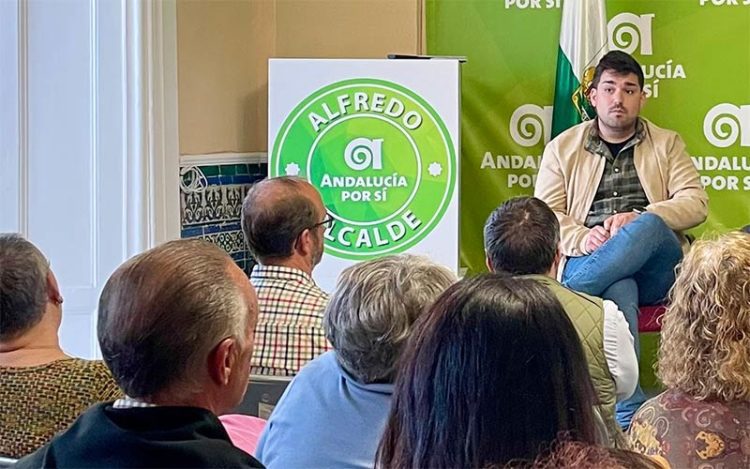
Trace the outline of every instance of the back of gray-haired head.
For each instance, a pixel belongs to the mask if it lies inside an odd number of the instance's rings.
[[[41,321],[44,314],[48,297],[47,284],[47,276],[49,272],[49,265],[45,257],[33,244],[17,234],[0,234],[0,340],[4,341],[18,337]]]
[[[107,281],[99,301],[98,335],[103,357],[119,385],[128,396],[141,398],[152,396],[159,392],[178,388],[187,395],[195,391],[196,379],[205,368],[208,353],[223,339],[234,336],[243,341],[248,326],[245,301],[230,274],[232,259],[223,251],[214,245],[200,240],[179,240],[166,243],[136,256],[121,265]]]
[[[295,241],[304,230],[310,228],[320,221],[317,206],[304,191],[312,187],[303,179],[292,177],[278,177],[263,180],[253,185],[248,192],[243,202],[241,225],[249,250],[253,256],[263,264],[270,260],[287,258],[292,255]]]
[[[456,281],[456,276],[449,270],[424,257],[404,254],[359,263],[343,271],[325,312],[324,325],[327,337],[335,349],[338,362],[361,383],[390,382],[394,378],[402,348],[412,332],[413,323],[447,287]]]

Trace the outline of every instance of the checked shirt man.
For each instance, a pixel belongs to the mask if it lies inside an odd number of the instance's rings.
[[[292,376],[307,363],[330,348],[324,334],[321,322],[323,312],[330,297],[316,285],[309,274],[298,269],[273,265],[257,265],[251,275],[251,282],[258,293],[259,305],[259,321],[255,331],[255,351],[252,361],[252,374]]]
[[[278,177],[261,181],[250,189],[243,203],[242,227],[249,250],[259,263],[252,272],[250,280],[257,292],[259,305],[259,316],[255,334],[251,374],[293,376],[308,362],[331,348],[325,336],[322,325],[323,312],[328,302],[328,295],[319,288],[312,279],[312,272],[322,258],[324,230],[331,220],[316,189],[304,180],[290,177]]]

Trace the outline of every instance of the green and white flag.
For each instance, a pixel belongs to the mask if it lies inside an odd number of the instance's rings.
[[[568,128],[583,121],[593,118],[595,114],[586,97],[597,63],[606,52],[608,42],[606,13],[604,0],[565,0],[563,6],[557,65],[551,138],[553,138]]]

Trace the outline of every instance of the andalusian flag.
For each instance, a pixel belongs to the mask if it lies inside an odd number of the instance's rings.
[[[607,51],[607,24],[604,0],[564,0],[563,6],[560,39],[558,54],[552,127],[552,138],[572,126],[595,116],[595,112],[588,102],[586,97],[597,63]]]

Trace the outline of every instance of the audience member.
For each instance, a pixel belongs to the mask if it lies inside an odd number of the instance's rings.
[[[614,303],[568,289],[554,279],[561,256],[559,248],[559,224],[553,211],[541,200],[531,197],[520,197],[504,202],[489,216],[484,229],[485,247],[488,267],[492,271],[528,276],[549,288],[561,303],[574,326],[582,343],[599,403],[599,409],[607,427],[611,444],[625,443],[615,419],[615,402],[629,397],[635,389],[638,379],[638,364],[633,345],[633,340],[623,315]]]
[[[392,468],[437,467],[482,467],[505,464],[515,459],[532,460],[562,432],[575,440],[595,444],[597,433],[594,414],[595,395],[580,342],[573,326],[559,303],[548,289],[531,279],[509,277],[497,274],[484,274],[455,284],[436,300],[435,304],[418,319],[405,351],[396,382],[391,412],[378,452],[377,466]]]
[[[697,241],[679,267],[676,283],[670,293],[670,303],[663,318],[658,364],[658,375],[667,388],[665,392],[650,400],[637,412],[628,433],[634,449],[644,454],[664,457],[674,468],[724,467],[729,468],[750,467],[750,450],[747,442],[750,431],[750,236],[734,232],[713,241]]]
[[[257,300],[247,278],[227,254],[214,245],[198,240],[182,240],[167,243],[134,257],[119,267],[106,283],[99,301],[98,336],[104,360],[127,397],[111,403],[99,404],[86,411],[69,429],[55,437],[50,443],[19,462],[19,467],[262,467],[258,461],[233,445],[216,415],[227,412],[240,402],[248,383],[253,331],[257,315]]]
[[[596,119],[575,126],[560,134],[546,146],[537,177],[534,195],[548,204],[560,220],[562,252],[568,259],[560,269],[562,284],[572,289],[614,301],[624,313],[639,353],[638,321],[639,305],[657,305],[663,300],[674,281],[674,267],[679,262],[688,243],[683,231],[698,225],[707,218],[708,198],[682,139],[676,132],[658,127],[639,115],[646,98],[642,66],[626,52],[614,50],[605,54],[596,66],[588,100],[596,109]],[[623,428],[627,428],[633,414],[646,398],[639,386],[630,398],[617,404],[617,418]]]
[[[323,238],[324,230],[332,222],[316,189],[304,180],[290,177],[278,177],[257,182],[249,191],[243,203],[242,226],[249,250],[258,263],[251,274],[251,281],[257,292],[259,304],[259,318],[255,333],[255,350],[252,361],[252,374],[292,376],[309,361],[329,349],[322,326],[323,311],[328,301],[328,295],[315,284],[311,276],[314,268],[321,261],[324,249]]]
[[[395,375],[405,343],[412,331],[413,323],[456,278],[449,270],[424,258],[410,255],[399,255],[360,263],[346,269],[340,276],[337,288],[326,310],[324,322],[327,336],[334,348],[306,365],[294,379],[274,411],[259,444],[257,456],[268,468],[307,467],[373,467],[376,449],[388,416]]]
[[[15,234],[0,234],[0,456],[18,458],[30,453],[46,443],[58,432],[66,428],[87,408],[94,403],[111,400],[123,395],[102,361],[90,361],[70,357],[60,347],[58,333],[61,324],[63,299],[55,277],[45,257],[32,243]]]

